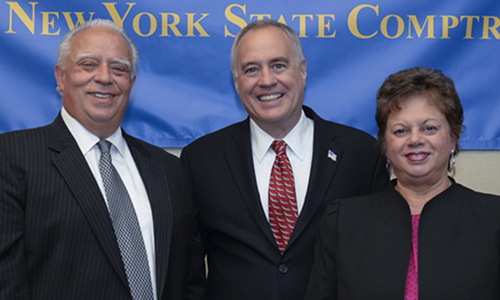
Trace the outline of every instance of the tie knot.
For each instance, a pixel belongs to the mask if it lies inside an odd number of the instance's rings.
[[[278,156],[281,156],[285,154],[286,152],[286,147],[287,145],[285,141],[283,140],[274,140],[271,146],[274,151],[275,151]]]
[[[108,154],[110,152],[111,144],[112,143],[107,140],[105,140],[101,139],[98,143],[98,146],[101,152],[101,154]]]

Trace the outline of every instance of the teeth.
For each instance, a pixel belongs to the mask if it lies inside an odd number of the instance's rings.
[[[92,93],[90,94],[96,97],[101,98],[108,99],[113,97],[113,95],[107,94],[96,93]]]
[[[284,94],[275,94],[273,95],[268,95],[260,97],[259,98],[260,101],[269,101],[274,100],[279,98]]]
[[[407,155],[410,157],[422,157],[427,155],[425,154],[417,154],[413,155]]]

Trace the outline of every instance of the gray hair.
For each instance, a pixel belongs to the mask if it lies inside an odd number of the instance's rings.
[[[237,35],[233,43],[231,50],[231,69],[233,76],[238,77],[238,72],[236,62],[236,50],[237,46],[244,35],[250,31],[254,29],[269,27],[275,27],[280,29],[287,34],[291,41],[293,46],[297,67],[305,60],[304,52],[303,51],[301,42],[297,34],[293,29],[286,25],[274,20],[266,19],[255,21],[249,24],[240,31]]]
[[[71,40],[72,40],[74,36],[86,29],[95,28],[99,27],[109,29],[121,35],[124,39],[128,45],[130,49],[132,54],[131,71],[131,79],[135,78],[138,65],[139,61],[139,57],[137,47],[122,27],[119,26],[110,20],[104,19],[94,19],[79,26],[74,28],[70,31],[64,36],[59,48],[57,59],[57,63],[64,71],[67,58],[70,53]]]

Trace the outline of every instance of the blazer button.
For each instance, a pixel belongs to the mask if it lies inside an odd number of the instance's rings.
[[[286,274],[288,272],[288,268],[285,264],[281,264],[279,267],[279,271],[284,274]]]

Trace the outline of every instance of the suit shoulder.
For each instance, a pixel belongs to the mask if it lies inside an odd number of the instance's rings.
[[[18,130],[11,131],[0,134],[0,139],[3,140],[22,140],[28,138],[29,138],[34,135],[46,134],[45,133],[48,127],[48,125],[45,126],[39,127],[26,129]]]
[[[348,143],[365,144],[370,144],[372,145],[377,142],[375,138],[366,132],[356,128],[331,121],[324,119],[315,113],[311,108],[304,106],[304,110],[307,117],[313,119],[315,126],[319,133],[327,136],[334,135],[338,138]]]
[[[247,120],[232,124],[228,126],[213,132],[200,137],[184,147],[183,152],[186,151],[188,152],[197,149],[207,149],[220,146],[225,144],[227,140],[231,138],[231,136],[235,135],[239,135],[247,129],[249,133],[248,121]]]
[[[150,156],[151,159],[158,162],[165,162],[172,165],[182,165],[178,157],[174,155],[169,153],[165,150],[159,147],[137,138],[126,134],[126,139],[130,147],[135,147],[138,151],[147,156]]]
[[[17,151],[20,149],[25,149],[22,151],[29,151],[34,149],[38,149],[45,146],[47,144],[48,138],[47,126],[42,127],[27,129],[13,131],[0,134],[0,148],[2,152]]]
[[[377,143],[377,140],[371,135],[366,132],[356,128],[346,125],[341,124],[334,122],[329,121],[325,121],[328,127],[328,129],[336,133],[338,138],[354,143],[363,144],[368,144],[372,145]]]
[[[467,187],[457,183],[456,182],[454,192],[450,195],[459,197],[463,199],[468,199],[470,205],[475,206],[483,205],[491,208],[495,207],[500,212],[500,196],[481,192],[475,191]]]

